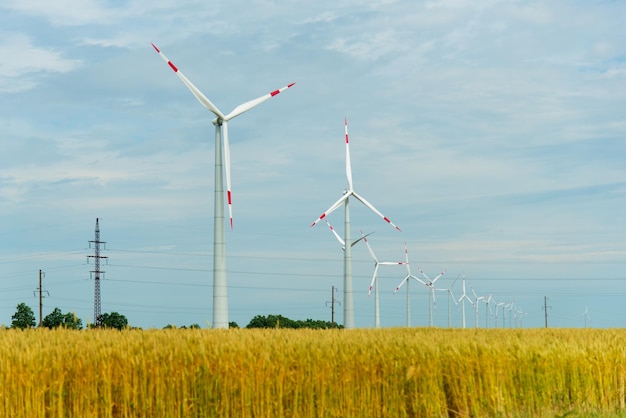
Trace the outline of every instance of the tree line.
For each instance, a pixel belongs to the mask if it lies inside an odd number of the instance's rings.
[[[279,315],[271,314],[266,316],[258,315],[253,318],[245,328],[280,328],[299,329],[303,328],[316,329],[320,329],[343,328],[343,326],[332,322],[326,321],[309,319],[303,320],[295,320]],[[53,311],[41,320],[40,327],[51,328],[63,328],[79,330],[83,328],[82,320],[71,312],[63,313],[57,306]],[[16,312],[12,317],[11,328],[24,329],[33,328],[37,325],[35,315],[32,309],[24,303],[17,304]],[[115,312],[101,314],[100,321],[103,328],[117,329],[121,330],[129,327],[127,318],[122,314]],[[235,322],[229,322],[229,328],[239,328],[239,325]],[[201,328],[198,324],[192,324],[187,328],[192,329]],[[168,324],[163,329],[176,328],[174,325]],[[90,324],[89,327],[92,328],[96,325]],[[188,327],[182,326],[181,330]]]
[[[41,326],[47,328],[58,328],[60,327],[79,330],[83,328],[82,320],[72,312],[64,313],[56,306],[53,311],[41,320]],[[24,303],[17,304],[16,312],[12,317],[11,328],[23,329],[30,328],[34,328],[36,324],[35,314],[29,306]],[[116,312],[102,314],[100,318],[100,322],[103,328],[122,329],[128,327],[128,321],[125,316]],[[95,327],[90,324],[89,327]]]

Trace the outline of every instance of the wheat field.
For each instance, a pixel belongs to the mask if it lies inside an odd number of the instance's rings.
[[[306,417],[482,417],[625,416],[626,330],[556,329],[481,330],[398,328],[377,330],[319,330],[255,329],[212,330],[190,329],[152,330],[2,330],[0,345],[0,417]]]

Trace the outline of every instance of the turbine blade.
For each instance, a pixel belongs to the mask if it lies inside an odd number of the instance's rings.
[[[363,230],[360,230],[362,237],[365,243],[372,258],[377,264],[378,266],[378,260],[366,237],[363,232]]]
[[[430,287],[430,285],[417,277],[413,275],[411,275],[411,277],[420,283],[426,286]]]
[[[393,293],[395,294],[404,284],[411,276],[409,275],[407,275],[403,280],[396,288]]]
[[[446,270],[443,271],[437,276],[432,280],[432,284],[433,284],[441,277],[445,274]]]
[[[352,242],[351,247],[352,247],[360,241],[366,237],[372,234],[373,233],[371,233],[365,234],[365,237],[358,238],[358,239]]]
[[[410,276],[411,274],[410,269],[410,265],[408,255],[408,250],[406,242],[405,243],[405,264],[407,267],[407,271]]]
[[[232,203],[231,181],[230,170],[230,155],[228,135],[228,124],[225,119],[222,124],[222,132],[224,148],[224,158],[225,172],[227,192],[227,200],[229,215],[230,225],[231,231],[233,228]]]
[[[345,242],[344,241],[328,221],[329,220],[325,220],[329,228],[339,242],[342,246],[345,246]]]
[[[351,194],[367,207],[396,229],[396,230],[401,231],[401,229],[392,222],[391,223],[390,219],[385,216],[379,211],[370,203],[362,197],[355,192],[353,190]]]
[[[370,297],[374,284],[377,278],[378,264],[376,264],[373,275],[372,280],[369,287],[368,297]]]
[[[419,270],[422,275],[429,281],[431,281],[429,277],[426,275],[422,269],[418,267]]]
[[[152,46],[161,57],[179,77],[191,92],[202,105],[216,115],[220,119],[224,119],[224,116],[220,110],[190,81],[183,74],[152,42]]]
[[[352,174],[349,147],[349,138],[348,133],[347,118],[344,118],[345,133],[346,155],[346,174],[348,182],[349,190],[353,190]]]
[[[338,200],[328,209],[316,220],[311,224],[311,227],[315,226],[318,222],[325,218],[327,215],[331,213],[339,207],[350,195],[350,193],[346,193]]]
[[[226,120],[229,120],[253,108],[271,98],[277,95],[283,91],[295,85],[295,82],[288,85],[277,90],[275,90],[258,98],[248,101],[238,106],[227,115],[223,118]]]

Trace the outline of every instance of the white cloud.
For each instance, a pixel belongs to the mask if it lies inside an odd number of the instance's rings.
[[[1,37],[0,44],[0,55],[7,58],[0,62],[0,91],[10,92],[14,93],[32,88],[37,84],[37,76],[43,73],[68,73],[78,68],[83,64],[78,60],[64,58],[59,51],[33,45],[32,41],[27,35],[10,33]]]

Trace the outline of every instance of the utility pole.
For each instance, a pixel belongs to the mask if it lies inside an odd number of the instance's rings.
[[[45,274],[42,270],[39,270],[39,286],[36,291],[33,292],[36,297],[37,292],[39,295],[39,318],[40,318],[38,327],[42,327],[43,317],[43,296],[44,298],[43,293],[46,293],[49,297],[49,293],[48,291],[44,291],[42,287],[42,279]]]
[[[106,242],[100,241],[99,219],[96,217],[95,238],[93,241],[89,241],[90,247],[93,242],[94,246],[94,254],[86,257],[94,259],[95,269],[89,272],[93,274],[95,284],[94,297],[94,325],[99,328],[102,325],[101,320],[101,307],[100,284],[100,274],[104,275],[105,272],[100,270],[100,259],[107,259],[108,257],[100,255],[100,244],[106,244]]]
[[[337,304],[341,305],[341,303],[335,299],[335,294],[337,290],[333,285],[331,291],[332,292],[331,297],[331,301],[326,301],[326,306],[331,305],[331,323],[334,327],[335,325],[335,318],[334,320],[335,312],[335,304]]]
[[[548,308],[550,308],[552,307],[547,305],[547,300],[549,300],[550,299],[546,296],[544,296],[544,306],[543,308],[545,312],[545,327],[548,328]]]

